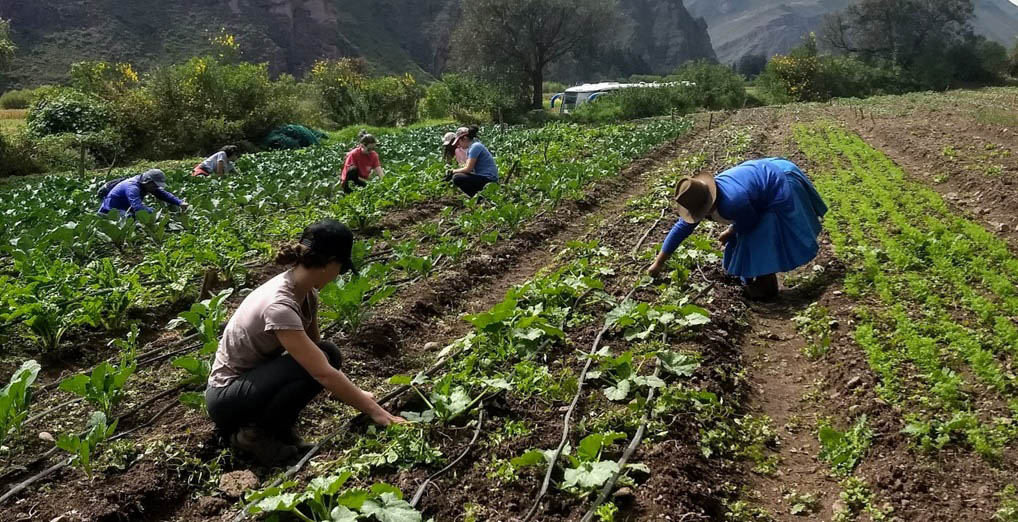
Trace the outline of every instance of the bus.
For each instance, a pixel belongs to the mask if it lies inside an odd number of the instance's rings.
[[[630,83],[608,82],[585,84],[568,88],[562,93],[555,94],[551,99],[551,109],[556,108],[556,102],[561,101],[559,108],[561,114],[567,114],[581,105],[594,101],[600,96],[617,90],[631,88],[654,88],[674,86],[683,86],[688,87],[695,86],[693,82],[683,81],[681,82],[657,83]]]

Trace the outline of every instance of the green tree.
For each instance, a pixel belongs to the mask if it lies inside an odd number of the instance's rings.
[[[470,71],[477,72],[503,83],[518,85],[521,92],[527,95],[533,108],[541,108],[544,73],[547,66],[566,56],[600,46],[615,24],[617,15],[616,0],[471,0],[462,2],[462,17],[453,38],[456,61]]]
[[[822,41],[835,50],[857,55],[866,60],[883,60],[905,68],[911,68],[932,53],[936,53],[965,39],[972,34],[971,22],[974,16],[973,0],[862,0],[843,11],[829,16],[825,20]]]
[[[0,70],[5,70],[9,67],[17,49],[11,38],[11,26],[9,20],[0,19]]]
[[[1018,40],[1016,40],[1015,46],[1011,54],[1009,61],[1008,69],[1008,73],[1010,76],[1018,78]]]

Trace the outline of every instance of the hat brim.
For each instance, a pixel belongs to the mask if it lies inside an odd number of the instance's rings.
[[[708,216],[716,201],[717,197],[717,186],[713,175],[709,173],[701,173],[691,179],[703,182],[707,186],[710,197],[700,208],[690,209],[680,204],[678,212],[681,219],[689,223],[698,223]]]

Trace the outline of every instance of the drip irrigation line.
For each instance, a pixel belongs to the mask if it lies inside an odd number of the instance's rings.
[[[324,445],[336,437],[349,431],[349,427],[358,419],[364,417],[364,414],[359,414],[349,420],[340,428],[328,434],[306,453],[304,457],[282,475],[278,477],[265,488],[277,487],[302,469],[311,458],[319,452]],[[435,363],[423,373],[427,376],[432,376],[444,367],[451,360],[468,349],[462,348],[454,352],[448,354]],[[410,390],[412,386],[406,385],[401,385],[377,401],[379,405],[384,405]],[[248,510],[256,503],[251,502],[244,505],[240,511],[232,518],[230,522],[239,522],[247,518]],[[592,292],[589,288],[579,296],[570,310],[575,309],[577,305]],[[546,340],[537,351],[543,351],[549,346],[552,340]],[[567,318],[563,320],[563,326],[568,318],[568,313]]]
[[[549,488],[555,465],[563,450],[568,440],[571,419],[582,394],[587,374],[603,337],[611,327],[607,320],[599,332],[593,342],[585,363],[577,382],[577,391],[564,417],[562,435],[558,446],[550,459],[542,486],[531,507],[521,522],[527,522],[533,518]],[[634,286],[622,301],[628,300],[637,290]]]
[[[428,477],[421,485],[418,489],[410,502],[411,507],[416,508],[424,494],[428,486],[432,484],[435,479],[451,469],[469,454],[473,447],[476,443],[482,430],[485,414],[485,410],[482,404],[479,412],[476,429],[471,440],[461,455],[445,467]]]
[[[0,504],[34,484],[44,479],[50,475],[70,465],[74,457],[62,461],[14,486],[0,498]],[[144,423],[125,432],[119,433],[105,440],[104,442],[111,442],[120,439],[151,425],[169,410],[179,404],[179,402],[173,402],[165,407],[154,415]],[[51,453],[59,448],[54,447]]]
[[[642,236],[631,251],[630,255],[635,258],[640,248],[647,238],[652,231],[655,230],[664,218],[667,210],[667,207],[661,210],[661,215],[654,223]]]
[[[653,401],[656,389],[652,386],[647,393],[646,406],[646,410],[641,418],[639,427],[624,452],[618,463],[619,470],[617,470],[601,490],[598,496],[580,522],[591,522],[596,514],[597,509],[607,498],[612,493],[617,482],[622,475],[629,460],[640,445],[652,412],[652,407],[651,402]],[[660,363],[657,362],[653,376],[658,377],[660,373]]]

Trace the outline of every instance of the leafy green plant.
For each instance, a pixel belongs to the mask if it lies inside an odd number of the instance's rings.
[[[343,471],[338,474],[313,479],[303,492],[288,492],[295,484],[289,481],[278,487],[265,489],[248,495],[247,500],[255,503],[249,510],[249,514],[274,513],[287,513],[305,522],[347,522],[364,521],[387,522],[421,522],[423,516],[405,501],[399,489],[384,483],[373,484],[370,489],[356,488],[341,489],[354,474],[350,471]]]
[[[996,495],[1000,500],[1000,507],[995,511],[993,519],[996,522],[1014,522],[1018,521],[1018,488],[1014,484],[1010,484]]]
[[[811,359],[816,359],[825,355],[831,347],[831,328],[836,323],[831,317],[826,307],[813,303],[799,314],[793,317],[799,331],[807,339],[807,344],[804,350],[806,355]]]
[[[210,298],[193,304],[189,310],[180,313],[178,317],[170,321],[166,327],[173,329],[183,324],[188,324],[198,333],[203,345],[200,354],[207,355],[214,353],[218,346],[219,332],[227,316],[226,300],[232,295],[233,289],[226,289]]]
[[[618,463],[612,460],[602,460],[603,451],[617,441],[626,439],[625,433],[610,432],[591,434],[582,439],[574,455],[569,447],[564,448],[562,454],[567,458],[569,465],[564,467],[562,480],[557,486],[564,491],[581,496],[585,496],[603,486],[607,480],[620,470]],[[512,466],[517,469],[550,462],[555,450],[531,450],[511,460]],[[627,472],[631,470],[649,473],[649,469],[643,464],[627,464]]]
[[[633,364],[633,351],[628,351],[616,357],[610,356],[610,347],[604,346],[595,356],[599,362],[599,369],[587,373],[589,379],[603,379],[609,384],[604,390],[605,397],[613,401],[623,401],[629,398],[630,393],[642,387],[660,388],[665,385],[663,380],[654,376],[640,376]]]
[[[867,420],[866,415],[861,415],[851,429],[845,432],[841,432],[832,427],[829,423],[822,423],[818,433],[818,437],[821,444],[820,458],[830,463],[835,474],[841,476],[849,476],[865,455],[869,447],[873,434],[866,424]]]
[[[20,430],[21,424],[27,416],[31,399],[31,387],[37,377],[41,367],[35,360],[27,360],[21,366],[12,376],[10,381],[0,392],[0,447],[6,441],[8,437]]]
[[[702,308],[694,305],[677,306],[673,305],[653,305],[643,302],[639,302],[630,299],[625,301],[607,314],[606,321],[610,326],[624,331],[624,336],[627,341],[635,339],[646,340],[655,332],[668,331],[669,329],[686,328],[705,324],[709,322],[709,312]]]
[[[820,506],[818,497],[811,493],[802,493],[795,491],[790,491],[783,496],[785,502],[789,504],[789,514],[797,516],[805,516],[816,512]]]
[[[351,331],[355,330],[364,319],[370,307],[375,305],[395,293],[396,287],[385,285],[375,289],[376,282],[367,277],[354,276],[341,286],[335,282],[327,284],[319,293],[319,299],[324,307],[320,312],[322,317]]]
[[[120,365],[113,365],[105,361],[96,366],[90,374],[83,374],[70,377],[60,382],[59,389],[78,395],[96,406],[102,414],[108,417],[124,396],[124,387],[127,381],[136,369],[136,362],[124,360]]]
[[[79,467],[89,476],[92,472],[92,456],[99,445],[113,434],[117,425],[117,421],[107,425],[107,417],[101,412],[94,412],[89,419],[87,432],[83,437],[77,434],[61,434],[56,443],[57,447],[71,454],[71,463]]]

